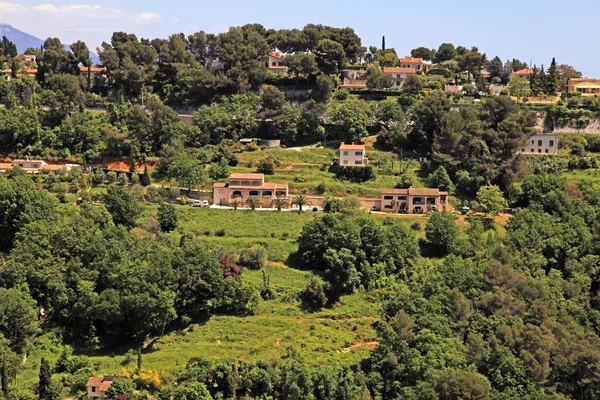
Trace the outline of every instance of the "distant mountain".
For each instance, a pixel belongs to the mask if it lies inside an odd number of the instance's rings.
[[[18,50],[19,54],[23,54],[28,48],[40,48],[45,41],[15,28],[10,25],[6,24],[0,24],[0,37],[5,36],[16,45]],[[91,52],[90,54],[94,64],[98,64],[100,62],[99,58],[96,53]],[[70,46],[65,45],[66,50],[70,50]]]

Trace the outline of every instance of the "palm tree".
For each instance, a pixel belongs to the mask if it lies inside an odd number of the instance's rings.
[[[235,212],[236,210],[237,212],[237,208],[243,203],[239,202],[241,201],[235,200],[229,204],[231,208],[232,206]]]
[[[261,204],[261,200],[255,197],[248,197],[250,198],[246,199],[245,204],[249,206],[253,212],[258,206],[262,205]]]
[[[398,203],[396,200],[392,200],[390,203],[393,214],[394,213],[398,211],[397,209]]]
[[[307,196],[303,194],[299,194],[294,197],[292,201],[292,205],[298,205],[299,209],[299,213],[303,212],[302,211],[302,207],[309,204],[309,200]]]
[[[276,208],[278,212],[281,211],[282,208],[287,207],[288,207],[288,202],[286,199],[280,198],[275,198],[277,199],[273,199],[270,204],[272,208],[273,207]]]

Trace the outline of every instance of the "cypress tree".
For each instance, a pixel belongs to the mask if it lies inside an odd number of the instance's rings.
[[[137,366],[138,370],[141,370],[142,366],[142,356],[141,347],[138,348],[137,361]]]
[[[143,175],[141,181],[142,186],[146,186],[146,187],[151,185],[151,178],[149,174],[147,166],[145,166]]]
[[[550,95],[556,95],[556,94],[560,88],[560,81],[557,70],[555,58],[553,58],[547,74],[546,81],[546,92]]]
[[[385,36],[382,36],[382,52],[385,52],[386,46],[385,40]]]
[[[51,382],[52,375],[51,368],[49,362],[42,358],[41,361],[39,376],[39,400],[53,400],[54,397],[52,393]]]

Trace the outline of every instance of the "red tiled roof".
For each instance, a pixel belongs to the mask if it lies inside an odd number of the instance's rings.
[[[285,189],[289,188],[287,182],[281,183],[270,182],[266,182],[259,186],[252,186],[244,185],[246,186],[238,185],[229,185],[230,190],[231,189],[239,189],[258,190],[271,189],[269,190],[281,189]]]
[[[10,169],[14,168],[13,167],[12,163],[0,163],[0,170]]]
[[[281,52],[277,51],[273,51],[275,52],[271,52],[270,55],[271,57],[280,58],[280,59],[283,58]]]
[[[228,185],[224,183],[220,183],[217,182],[213,183],[213,188],[223,188],[227,186]]]
[[[533,74],[533,70],[525,68],[526,69],[523,69],[518,71],[514,71],[513,70],[512,75],[531,75]]]
[[[264,179],[264,174],[260,173],[231,173],[229,179]]]
[[[111,381],[103,381],[99,388],[99,391],[104,392],[105,392],[109,389],[113,382]]]
[[[342,143],[339,149],[342,150],[363,150],[366,148],[365,144],[348,144]]]
[[[399,62],[402,63],[423,63],[423,58],[419,58],[407,57],[405,58],[399,58]]]
[[[90,70],[90,72],[97,73],[106,71],[105,70],[105,68],[101,67],[91,67]],[[88,67],[81,65],[83,66],[79,66],[80,71],[83,72],[88,72]]]
[[[415,70],[411,68],[403,68],[391,67],[387,67],[383,69],[384,74],[385,73],[400,73],[411,74],[415,74]]]
[[[86,386],[89,387],[98,387],[98,389],[101,385],[103,380],[99,377],[90,377]]]
[[[417,196],[429,196],[448,195],[448,192],[442,192],[435,188],[410,188],[406,189],[382,189],[382,194],[410,195]]]

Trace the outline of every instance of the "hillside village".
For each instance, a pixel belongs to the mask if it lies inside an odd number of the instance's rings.
[[[477,48],[445,43],[436,48],[394,49],[381,45],[366,47],[354,29],[310,24],[301,29],[273,29],[250,23],[219,34],[200,32],[148,39],[117,31],[97,49],[98,63],[82,40],[66,46],[57,38],[48,38],[40,48],[19,49],[6,35],[0,45],[0,399],[44,400],[325,399],[596,399],[600,382],[600,170],[599,83],[549,55],[546,65],[490,57]]]

